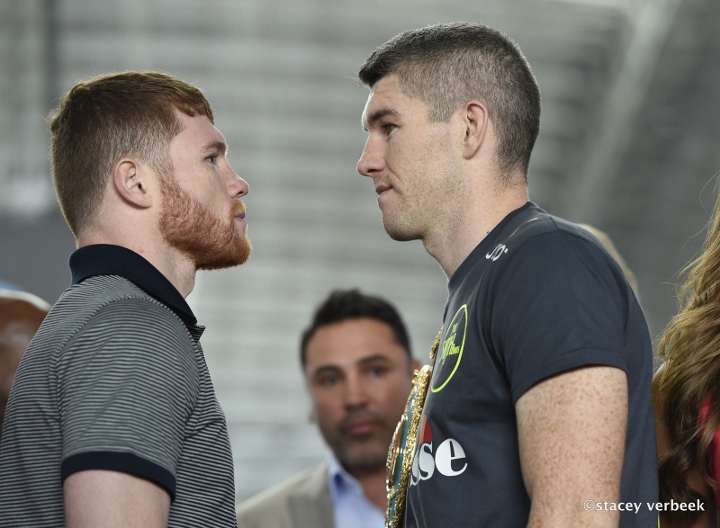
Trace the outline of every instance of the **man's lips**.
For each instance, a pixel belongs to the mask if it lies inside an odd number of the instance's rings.
[[[379,426],[378,421],[374,420],[363,420],[346,424],[343,426],[343,430],[346,434],[353,435],[366,435],[370,433]]]
[[[233,218],[244,220],[245,216],[245,206],[243,202],[237,202],[234,207],[233,210]]]
[[[375,192],[379,195],[393,188],[391,187],[393,186],[382,184],[378,184],[375,188]]]

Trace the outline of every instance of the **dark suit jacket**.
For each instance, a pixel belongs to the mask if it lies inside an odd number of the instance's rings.
[[[240,504],[237,510],[238,528],[334,528],[334,518],[328,482],[328,465],[324,463],[319,466],[290,479]]]

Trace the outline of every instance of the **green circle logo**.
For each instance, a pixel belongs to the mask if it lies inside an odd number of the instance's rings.
[[[465,344],[468,318],[467,313],[467,305],[463,305],[458,310],[447,327],[444,331],[434,368],[436,372],[432,379],[431,390],[434,393],[441,391],[447,384],[456,372],[461,362]]]

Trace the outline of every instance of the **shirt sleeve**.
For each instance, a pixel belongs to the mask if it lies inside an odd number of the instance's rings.
[[[100,469],[126,472],[152,481],[166,489],[173,499],[175,494],[176,466],[180,453],[186,425],[199,394],[199,377],[190,335],[180,320],[165,307],[146,299],[125,299],[112,302],[101,308],[62,350],[55,366],[57,399],[62,423],[63,439],[61,473],[63,480],[77,471]]]
[[[493,351],[506,372],[514,403],[530,388],[543,379],[570,369],[593,365],[607,365],[628,371],[628,363],[624,349],[629,297],[632,293],[619,267],[606,251],[595,242],[572,233],[555,231],[530,238],[515,251],[497,278],[493,292],[483,310],[489,310]]]

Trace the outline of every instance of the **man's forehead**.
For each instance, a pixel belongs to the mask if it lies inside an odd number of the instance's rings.
[[[178,111],[176,111],[183,128],[171,141],[176,143],[189,140],[202,142],[204,147],[208,145],[221,144],[227,146],[224,136],[210,120],[207,116],[198,114],[194,116],[189,116]]]
[[[362,128],[366,131],[376,122],[384,118],[395,119],[408,118],[415,114],[420,115],[426,114],[428,110],[428,104],[421,99],[407,95],[400,87],[399,78],[395,73],[379,80],[371,90],[364,108],[361,121]]]
[[[392,326],[386,322],[372,317],[353,317],[320,326],[307,341],[306,350],[306,361],[308,366],[313,366],[330,363],[345,364],[358,362],[374,356],[386,356],[391,357],[394,353],[393,349],[398,347],[403,350],[402,346],[398,343]]]
[[[311,374],[325,369],[332,370],[340,370],[358,368],[380,362],[391,362],[392,360],[387,351],[370,351],[366,354],[358,356],[351,356],[342,353],[341,350],[333,354],[327,354],[322,358],[317,358],[315,362],[308,361],[307,366],[308,370]]]
[[[174,112],[179,121],[186,127],[192,123],[200,123],[204,126],[215,128],[215,123],[211,120],[209,116],[200,113],[196,113],[192,116],[174,107]]]
[[[364,108],[361,120],[361,125],[364,130],[368,130],[376,122],[384,118],[388,118],[395,119],[401,117],[401,105],[402,101],[401,96],[407,97],[401,92],[390,89],[384,89],[380,91],[371,90]]]
[[[378,108],[368,110],[367,107],[363,114],[361,124],[364,130],[368,130],[370,128],[377,122],[384,119],[396,119],[400,118],[402,114],[398,110],[391,106],[383,106]]]
[[[385,104],[387,101],[392,100],[405,93],[401,90],[398,76],[394,74],[382,78],[376,82],[370,90],[365,107],[366,111],[375,104]]]

